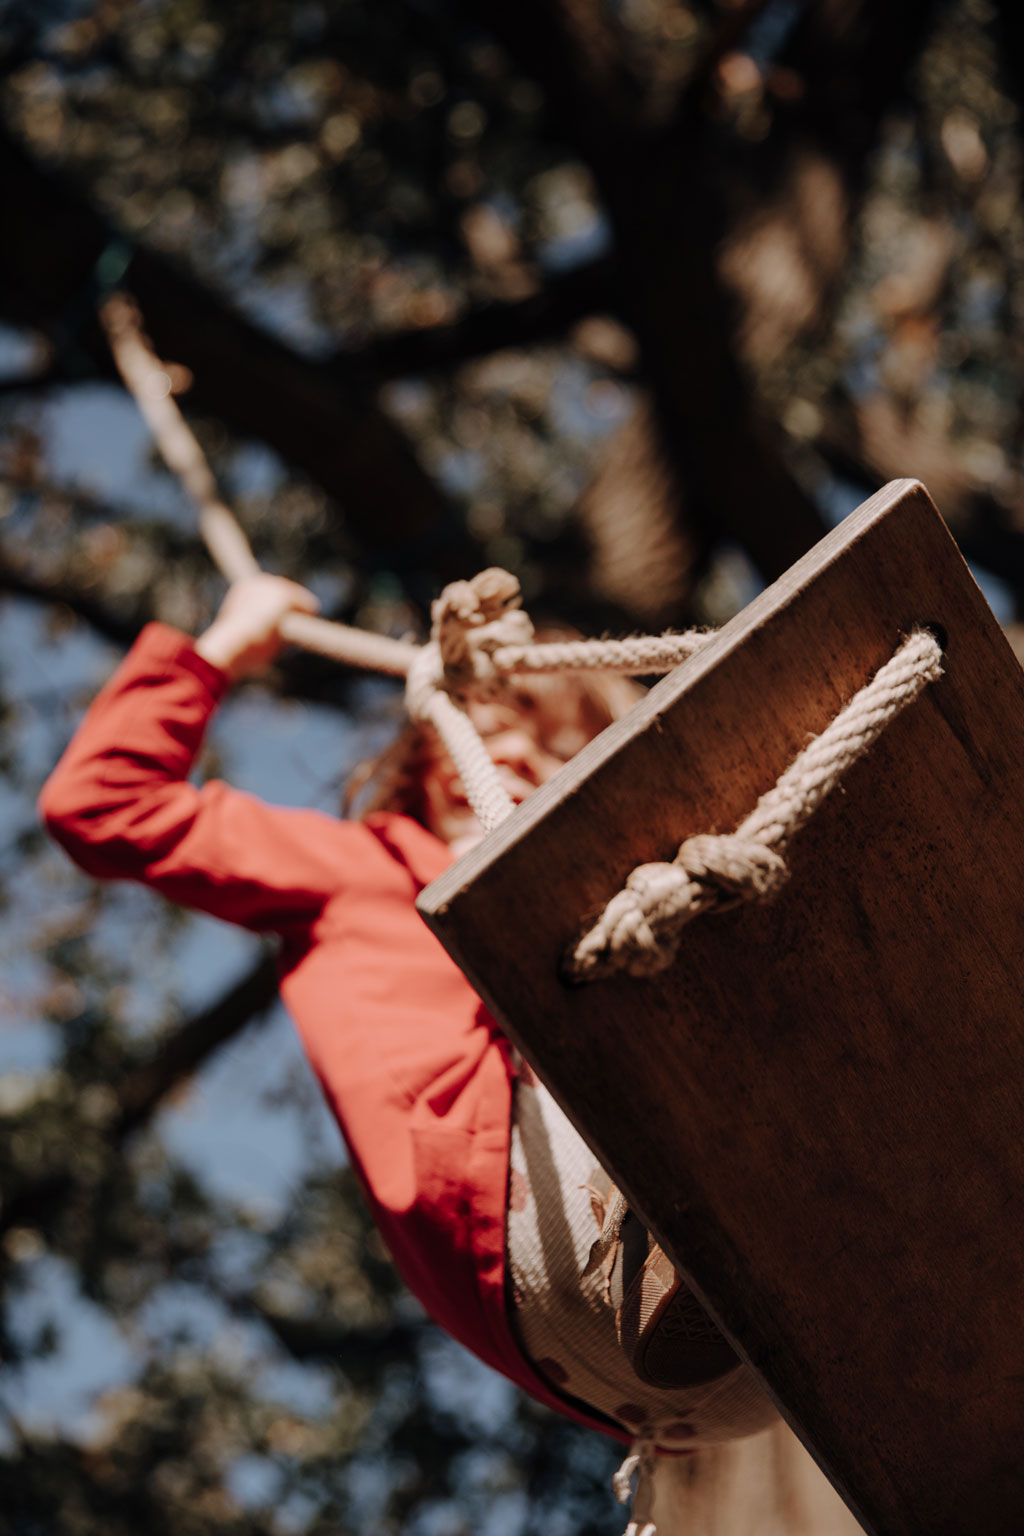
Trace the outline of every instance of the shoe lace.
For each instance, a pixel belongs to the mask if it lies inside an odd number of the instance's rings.
[[[583,1277],[585,1279],[597,1273],[601,1274],[603,1295],[607,1304],[612,1306],[611,1289],[611,1278],[624,1221],[629,1211],[625,1198],[616,1186],[612,1185],[608,1195],[604,1201],[603,1222],[600,1234],[591,1247]],[[592,1197],[598,1193],[593,1190]]]

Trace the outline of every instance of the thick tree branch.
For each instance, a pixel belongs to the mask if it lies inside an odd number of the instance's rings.
[[[221,299],[154,252],[135,247],[120,279],[139,300],[158,351],[195,374],[194,400],[199,409],[212,411],[236,430],[262,439],[306,472],[345,507],[347,534],[360,540],[370,561],[406,549],[411,558],[458,548],[461,537],[432,480],[423,472],[403,435],[368,394],[327,364],[303,357],[238,315]],[[104,378],[117,377],[95,315],[97,262],[117,238],[117,232],[66,179],[39,165],[8,131],[0,131],[0,190],[5,210],[5,234],[0,249],[0,312],[8,321],[45,330],[67,366],[74,358],[81,373]]]
[[[786,468],[768,424],[760,419],[757,405],[734,352],[734,310],[717,272],[717,251],[725,226],[712,133],[695,130],[684,154],[669,136],[656,141],[592,131],[591,123],[602,116],[601,80],[578,68],[571,71],[574,110],[568,130],[597,177],[614,229],[623,294],[621,310],[640,341],[644,374],[652,384],[656,416],[677,481],[687,494],[688,514],[700,528],[699,542],[709,544],[724,535],[740,541],[767,579],[780,573],[825,531],[817,509]],[[570,72],[571,37],[548,6],[525,5],[497,14],[488,5],[484,10],[523,68],[543,78],[555,59],[562,73]]]
[[[226,304],[153,253],[138,249],[122,278],[141,302],[154,343],[173,361],[185,364],[195,376],[190,400],[242,431],[260,436],[339,499],[346,513],[346,536],[360,541],[365,562],[400,570],[428,565],[440,580],[478,564],[475,541],[460,528],[397,430],[374,403],[376,387],[385,379],[451,365],[499,347],[555,336],[593,310],[609,308],[615,291],[611,263],[603,259],[552,280],[541,294],[516,304],[480,306],[455,326],[386,338],[358,353],[315,362],[301,357],[233,313]],[[11,213],[0,254],[0,314],[47,331],[55,346],[54,378],[116,377],[95,313],[95,264],[116,234],[66,180],[42,169],[14,139],[0,131],[0,185]]]
[[[548,278],[539,292],[526,299],[504,303],[495,302],[471,308],[455,323],[406,331],[374,339],[362,347],[335,354],[328,365],[334,376],[352,378],[361,371],[374,385],[396,378],[446,370],[502,348],[527,346],[561,337],[571,326],[597,312],[615,312],[620,297],[613,260],[604,257]]]
[[[14,564],[0,543],[0,591],[39,602],[63,607],[86,622],[100,635],[125,649],[130,646],[145,623],[154,616],[143,595],[137,595],[126,608],[115,608],[98,593],[95,587],[61,578],[49,579],[36,573],[20,562]]]
[[[909,74],[935,22],[940,6],[939,0],[909,0],[895,7],[887,0],[823,0],[803,8],[777,63],[796,74],[802,88],[784,110],[792,127],[847,164],[850,173],[864,176],[867,158],[875,144],[881,120],[901,98],[909,99]]]
[[[577,70],[574,91],[589,96],[566,120],[567,130],[595,173],[613,224],[623,291],[622,311],[637,333],[668,453],[705,542],[726,534],[742,543],[765,576],[776,575],[825,530],[817,510],[785,466],[778,435],[764,418],[739,358],[739,338],[765,362],[810,325],[821,322],[844,269],[850,228],[882,116],[901,91],[935,14],[934,0],[917,0],[896,11],[882,0],[827,0],[804,8],[779,61],[799,83],[793,102],[776,102],[772,132],[753,146],[719,129],[699,110],[724,49],[735,46],[759,7],[752,3],[729,18],[713,40],[668,131],[646,144],[593,134],[588,125],[600,111],[600,80]],[[486,12],[524,69],[549,82],[551,61],[571,49],[571,40],[547,8],[517,7],[514,21]],[[727,203],[722,188],[738,186],[741,192]]]
[[[266,1011],[276,997],[278,984],[276,957],[266,953],[249,972],[212,1004],[177,1028],[157,1049],[147,1061],[132,1069],[116,1088],[119,1110],[113,1135],[120,1142],[147,1122],[161,1102],[185,1079],[194,1074],[210,1056]]]
[[[730,189],[724,217],[720,267],[737,299],[737,336],[743,356],[757,369],[770,368],[797,336],[821,333],[837,302],[870,169],[871,157],[884,118],[907,92],[912,69],[935,22],[936,0],[917,0],[896,9],[877,0],[826,0],[823,4],[804,7],[776,62],[768,67],[763,79],[764,111],[771,113],[771,131],[753,143],[735,137],[721,148],[720,184]],[[787,83],[784,95],[775,88],[780,79]]]
[[[613,166],[605,182],[624,282],[628,319],[638,339],[665,447],[687,499],[688,512],[708,545],[726,536],[743,546],[766,580],[774,579],[824,534],[824,524],[812,499],[797,482],[782,457],[778,435],[766,418],[735,349],[735,308],[718,271],[718,250],[724,222],[719,185],[706,144],[695,140],[690,157],[681,158],[669,149],[648,156],[623,175]]]

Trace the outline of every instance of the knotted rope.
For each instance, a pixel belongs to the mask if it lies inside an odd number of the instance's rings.
[[[733,834],[692,836],[683,842],[671,863],[640,864],[574,949],[565,967],[571,980],[588,981],[622,968],[637,976],[650,976],[672,963],[683,927],[702,912],[725,910],[743,900],[769,901],[789,876],[783,855],[789,842],[835,786],[846,769],[871,746],[887,725],[942,673],[941,648],[932,633],[917,630],[793,763]]]
[[[678,636],[640,637],[618,641],[532,643],[533,625],[520,606],[521,594],[517,578],[499,568],[489,568],[471,579],[449,584],[433,604],[431,639],[414,657],[407,673],[406,704],[411,718],[430,722],[439,733],[462,781],[468,801],[486,832],[495,829],[515,808],[464,706],[471,698],[499,694],[512,674],[609,669],[625,675],[647,675],[667,670],[695,652],[711,636],[694,630]]]
[[[695,651],[709,636],[693,630],[689,634],[532,645],[532,627],[525,615],[492,633],[487,626],[518,606],[518,585],[510,574],[485,572],[470,582],[456,582],[447,587],[432,609],[443,635],[445,685],[464,689],[474,674],[481,682],[497,673],[610,670],[630,677],[665,673]],[[161,361],[144,331],[136,303],[125,293],[114,293],[101,305],[100,316],[118,370],[151,431],[164,460],[197,505],[200,532],[213,562],[230,584],[261,569],[242,527],[220,496],[206,456],[174,398],[188,383],[187,370]],[[291,613],[282,621],[281,634],[291,643],[347,665],[407,677],[422,648],[412,643],[304,614]],[[420,661],[421,677],[430,676],[428,663]],[[489,616],[481,619],[483,601]]]
[[[512,812],[514,803],[503,787],[495,767],[463,705],[471,698],[499,694],[513,674],[609,669],[622,675],[643,676],[667,671],[694,653],[712,637],[708,632],[689,631],[679,635],[533,644],[533,625],[522,609],[518,579],[500,568],[489,568],[471,579],[449,584],[433,604],[431,639],[414,657],[407,676],[406,703],[411,718],[430,722],[438,731],[462,781],[467,799],[485,830],[491,831]]]
[[[514,803],[503,787],[491,758],[468,714],[454,700],[471,694],[492,693],[501,686],[502,676],[495,666],[494,651],[504,643],[528,647],[533,625],[520,607],[519,583],[505,571],[491,567],[470,580],[449,584],[432,606],[431,640],[415,656],[407,675],[405,703],[411,718],[432,723],[444,743],[465,789],[468,800],[485,831],[491,831],[514,810]]]
[[[941,673],[940,648],[930,634],[916,633],[796,761],[733,834],[687,838],[671,863],[640,865],[572,952],[567,968],[573,979],[588,980],[622,967],[637,975],[650,975],[670,964],[682,927],[699,913],[748,900],[768,900],[787,878],[784,848],[848,767],[921,689]],[[515,808],[465,707],[471,698],[495,694],[512,674],[597,670],[642,677],[667,672],[712,639],[708,632],[535,644],[530,619],[521,611],[518,581],[494,567],[469,580],[450,584],[433,605],[431,639],[422,647],[303,614],[287,614],[280,631],[288,641],[350,665],[406,677],[406,701],[411,716],[435,726],[463,782],[468,801],[486,832],[495,829]],[[245,534],[220,496],[205,456],[174,400],[176,369],[160,361],[144,333],[136,306],[125,294],[113,294],[99,312],[116,362],[166,461],[198,504],[201,532],[213,559],[229,583],[260,570]]]
[[[519,607],[519,584],[511,574],[493,567],[468,581],[451,583],[433,605],[431,640],[423,647],[304,614],[289,613],[281,623],[281,635],[291,643],[348,665],[406,677],[406,703],[413,718],[430,722],[438,732],[464,784],[468,801],[486,831],[492,830],[515,808],[463,706],[471,696],[495,692],[512,673],[608,670],[629,676],[655,675],[670,670],[711,637],[701,632],[625,639],[532,644],[532,624]],[[136,304],[120,292],[106,299],[100,312],[114,359],[164,458],[197,505],[200,530],[211,557],[227,581],[232,583],[260,570],[243,529],[219,495],[209,464],[174,398],[178,370],[160,361],[143,329]]]

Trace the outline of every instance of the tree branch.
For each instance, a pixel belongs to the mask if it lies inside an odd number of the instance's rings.
[[[157,1049],[149,1060],[132,1069],[121,1081],[116,1090],[120,1108],[113,1132],[115,1142],[121,1142],[147,1122],[161,1102],[185,1079],[194,1074],[210,1055],[236,1036],[251,1022],[266,1011],[276,998],[278,985],[276,955],[266,952],[253,968],[211,1005],[178,1027]]]
[[[65,569],[58,578],[36,572],[26,563],[12,560],[0,541],[0,591],[45,604],[64,608],[121,649],[128,650],[145,624],[158,617],[148,593],[133,593],[130,601],[113,602],[89,582],[79,582]],[[309,652],[291,651],[284,653],[273,673],[263,680],[263,685],[292,697],[344,709],[349,708],[353,674]],[[352,616],[343,610],[334,616],[343,623]]]
[[[603,257],[548,278],[539,292],[526,299],[507,303],[490,303],[472,308],[453,324],[403,331],[333,355],[327,365],[334,377],[351,380],[361,373],[375,385],[396,378],[445,370],[502,348],[527,346],[559,337],[575,323],[595,313],[617,311],[619,296],[613,260]]]
[[[403,434],[351,376],[343,381],[331,365],[304,358],[234,312],[227,303],[158,254],[136,246],[121,279],[139,301],[158,352],[193,371],[195,405],[215,413],[236,431],[262,439],[307,473],[345,506],[347,534],[359,541],[370,560],[402,547],[439,558],[447,550],[455,562],[463,538],[433,482],[418,463]],[[97,262],[119,234],[67,179],[41,166],[8,131],[0,130],[0,188],[5,210],[5,233],[0,248],[0,312],[7,320],[45,330],[66,363],[70,355],[82,375],[117,378],[95,312]]]
[[[425,1324],[396,1322],[384,1327],[356,1329],[324,1316],[298,1317],[264,1305],[253,1295],[243,1297],[233,1296],[228,1299],[236,1309],[253,1314],[261,1320],[290,1354],[301,1363],[310,1360],[334,1360],[348,1376],[353,1378],[368,1374],[376,1378],[384,1364],[408,1360],[423,1332]]]
[[[554,100],[568,107],[565,129],[593,170],[613,224],[622,296],[620,311],[637,336],[642,354],[641,374],[650,381],[664,446],[702,545],[729,535],[744,546],[766,579],[775,577],[824,533],[824,524],[812,500],[796,482],[780,456],[775,434],[764,420],[734,352],[734,309],[717,273],[717,249],[726,224],[710,132],[694,133],[684,152],[665,135],[652,140],[635,113],[628,132],[608,109],[602,73],[589,69],[563,12],[539,0],[512,7],[482,6],[483,13],[513,53],[519,66],[545,83]],[[691,543],[694,530],[681,526],[682,538]]]
[[[846,164],[849,173],[864,177],[867,159],[875,143],[881,121],[908,87],[908,75],[937,18],[939,0],[911,0],[894,7],[889,0],[823,0],[804,7],[778,59],[779,65],[796,73],[802,88],[784,109],[791,126]]]
[[[142,627],[154,616],[144,598],[137,598],[124,610],[116,610],[90,587],[63,578],[52,580],[39,576],[24,566],[13,564],[0,544],[0,591],[52,605],[64,607],[87,623],[100,635],[126,650],[131,645]]]

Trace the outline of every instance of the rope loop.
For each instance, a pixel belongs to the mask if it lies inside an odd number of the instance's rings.
[[[649,863],[636,867],[565,960],[565,979],[581,983],[624,970],[635,976],[653,976],[672,964],[683,927],[703,911],[724,911],[742,901],[770,902],[789,876],[784,854],[788,844],[856,760],[866,752],[890,722],[942,673],[942,646],[928,630],[915,631],[822,732],[809,743],[733,834],[698,834],[685,839],[671,863]]]
[[[638,676],[667,672],[708,643],[713,636],[701,631],[611,640],[567,641],[535,644],[533,623],[522,609],[519,579],[502,568],[491,567],[466,580],[449,583],[432,605],[431,640],[414,650],[406,666],[406,705],[411,718],[431,724],[438,732],[462,780],[469,803],[486,831],[493,830],[514,808],[465,708],[472,698],[490,698],[506,689],[511,674],[598,671]]]
[[[518,579],[500,568],[489,568],[471,579],[448,584],[432,606],[432,639],[413,656],[406,677],[405,703],[411,718],[431,724],[439,734],[462,781],[468,801],[485,831],[491,831],[512,813],[514,806],[465,707],[470,697],[491,696],[506,685],[504,676],[495,665],[494,652],[501,647],[529,645],[534,630],[531,621],[519,606],[521,597]]]
[[[736,834],[722,835],[698,834],[683,842],[673,862],[694,882],[707,887],[717,909],[722,910],[744,900],[770,901],[788,878],[788,869],[782,856],[765,842]]]
[[[297,613],[288,613],[281,625],[282,638],[348,664],[405,676],[409,715],[435,726],[463,780],[467,798],[485,830],[493,830],[515,809],[463,703],[473,694],[494,694],[512,672],[604,671],[639,676],[667,672],[713,640],[706,632],[534,644],[532,623],[522,610],[519,581],[495,566],[445,588],[432,606],[432,638],[422,647]],[[941,648],[930,632],[918,631],[782,777],[733,835],[690,837],[670,863],[641,866],[578,945],[566,969],[570,979],[583,980],[624,964],[637,974],[649,974],[671,963],[677,935],[687,920],[713,905],[720,910],[742,899],[769,900],[786,878],[783,847],[829,793],[847,766],[868,748],[891,718],[941,673]],[[230,583],[260,570],[245,533],[219,495],[210,466],[168,388],[171,367],[160,360],[144,332],[137,305],[125,292],[108,292],[119,279],[131,250],[114,243],[102,252],[91,281],[107,295],[99,311],[118,369],[149,425],[164,459],[198,505],[201,531],[213,559]]]
[[[589,979],[618,967],[612,956],[629,955],[627,967],[632,975],[652,975],[666,968],[673,960],[682,927],[696,916],[709,911],[723,912],[745,900],[769,901],[789,878],[786,863],[777,851],[753,839],[732,835],[699,834],[684,841],[672,862],[652,862],[638,866],[628,876],[624,890],[611,899],[595,926],[579,941],[571,967],[576,979]]]

